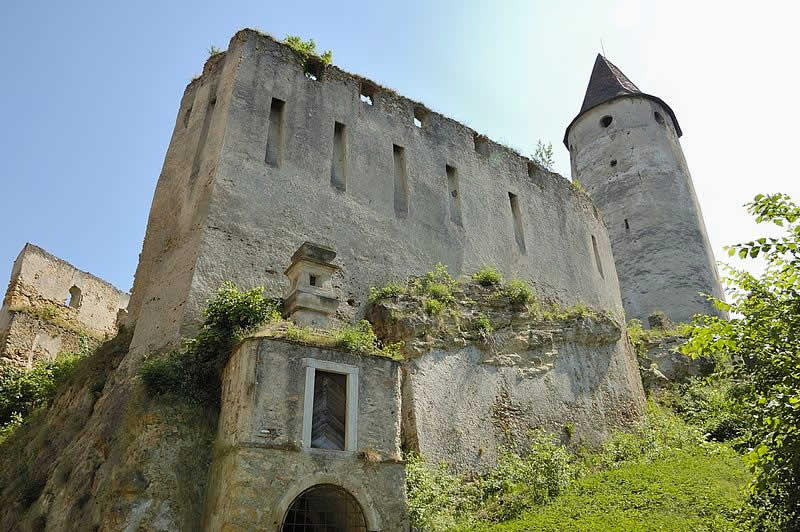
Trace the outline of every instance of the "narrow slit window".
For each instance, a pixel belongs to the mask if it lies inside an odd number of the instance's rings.
[[[598,271],[604,280],[604,274],[603,270],[599,252],[595,236],[593,234],[591,237],[594,256],[596,264]]]
[[[281,163],[283,147],[283,127],[285,102],[274,97],[271,101],[269,120],[269,125],[266,149],[266,157],[265,162],[272,166],[279,167]]]
[[[311,447],[316,448],[334,450],[345,450],[346,446],[347,389],[347,375],[342,374],[316,370],[314,378],[313,407],[311,433]]]
[[[462,227],[462,218],[460,204],[459,177],[456,168],[446,164],[446,171],[448,183],[448,189],[450,221]]]
[[[397,214],[407,214],[409,207],[409,199],[407,169],[405,155],[405,151],[403,147],[397,145],[393,145],[394,175],[394,207]]]
[[[191,106],[185,111],[183,121],[183,126],[185,129],[188,125],[190,118],[192,110],[192,106]]]
[[[522,254],[526,254],[526,249],[520,208],[517,195],[510,192],[508,193],[514,225],[515,237],[519,249]]]
[[[331,184],[338,189],[343,191],[346,190],[346,175],[347,157],[346,134],[345,125],[335,121],[333,145],[333,157],[331,171]]]
[[[627,218],[625,219],[624,220],[624,224],[626,231],[630,230],[629,222]]]
[[[317,286],[317,276],[315,275],[309,275],[309,285],[312,286]]]

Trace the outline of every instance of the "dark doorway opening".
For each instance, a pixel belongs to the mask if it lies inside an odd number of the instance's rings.
[[[361,507],[354,497],[341,487],[329,484],[321,484],[312,487],[302,493],[293,501],[286,514],[282,527],[282,532],[367,532],[366,523]]]

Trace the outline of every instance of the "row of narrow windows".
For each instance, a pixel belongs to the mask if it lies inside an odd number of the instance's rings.
[[[282,159],[285,102],[274,97],[271,103],[265,161],[269,166],[279,167]],[[333,151],[330,176],[331,185],[341,191],[346,191],[347,173],[347,152],[346,127],[343,123],[334,122]],[[405,151],[404,147],[393,144],[394,181],[394,209],[398,215],[403,216],[409,212],[409,187]],[[449,219],[452,223],[463,227],[459,188],[459,176],[456,168],[446,164],[445,169],[448,186]],[[509,201],[514,223],[515,237],[519,250],[524,254],[526,250],[520,207],[517,196],[509,191]]]
[[[276,98],[272,98],[270,107],[269,126],[265,160],[267,164],[274,166],[280,166],[282,154],[285,101]],[[486,158],[490,155],[491,147],[488,138],[475,132],[473,138],[473,146],[475,151]],[[427,115],[427,111],[421,108],[415,108],[413,122],[416,127],[423,128],[423,121]],[[361,101],[368,105],[373,105],[373,92],[362,88]],[[537,171],[536,163],[528,161],[527,165],[528,177],[534,177]],[[336,121],[335,134],[339,135],[338,139],[343,141],[344,125]],[[188,115],[191,111],[190,107],[184,121],[184,128],[188,123]],[[344,157],[344,145],[342,145],[340,158]]]
[[[285,102],[273,97],[270,108],[270,115],[265,160],[268,165],[279,167],[282,159]],[[409,211],[409,187],[405,148],[393,143],[394,209],[399,216],[407,215]],[[347,149],[346,126],[338,121],[334,123],[333,146],[330,179],[331,185],[341,191],[346,191],[347,175]],[[450,165],[445,165],[448,188],[448,208],[450,221],[463,228],[459,186],[459,175],[457,169]],[[508,191],[509,205],[513,220],[515,241],[520,253],[526,254],[526,246],[521,209],[518,196]],[[591,236],[598,273],[604,278],[604,274],[595,237]],[[529,175],[536,169],[529,166]]]

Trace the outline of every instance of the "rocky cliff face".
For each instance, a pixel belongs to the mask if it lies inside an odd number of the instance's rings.
[[[204,494],[216,414],[195,406],[147,398],[132,376],[121,368],[130,340],[130,333],[123,332],[85,360],[61,390],[50,408],[31,417],[3,443],[0,464],[0,530],[197,530],[201,528]]]
[[[603,440],[611,430],[634,420],[642,413],[644,394],[632,351],[617,317],[579,305],[566,307],[553,300],[546,301],[533,298],[524,302],[499,284],[484,286],[474,282],[463,282],[452,286],[452,298],[437,296],[448,303],[436,314],[425,310],[437,307],[426,302],[436,296],[414,288],[373,301],[366,314],[384,343],[403,342],[408,361],[404,365],[403,405],[405,449],[419,452],[433,462],[444,461],[459,471],[482,471],[492,466],[503,448],[524,450],[532,431],[542,430],[562,437],[565,442],[594,444]]]

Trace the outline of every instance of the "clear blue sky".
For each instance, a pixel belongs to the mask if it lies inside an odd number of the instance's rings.
[[[144,233],[149,209],[183,88],[202,68],[210,44],[225,49],[231,36],[242,27],[254,27],[280,38],[290,34],[314,38],[321,49],[332,49],[334,62],[342,68],[365,75],[530,155],[539,138],[553,142],[557,170],[569,177],[568,156],[559,139],[578,109],[602,38],[607,56],[644,90],[664,98],[676,112],[684,131],[683,143],[718,259],[723,245],[757,232],[740,206],[757,192],[785,191],[800,199],[800,184],[794,164],[800,115],[792,103],[798,87],[796,9],[792,4],[748,3],[749,11],[730,3],[672,2],[657,6],[631,0],[600,2],[537,2],[509,1],[301,2],[7,2],[0,23],[4,108],[0,140],[0,213],[6,225],[0,234],[0,279],[5,278],[23,244],[28,240],[126,290],[130,288]]]

